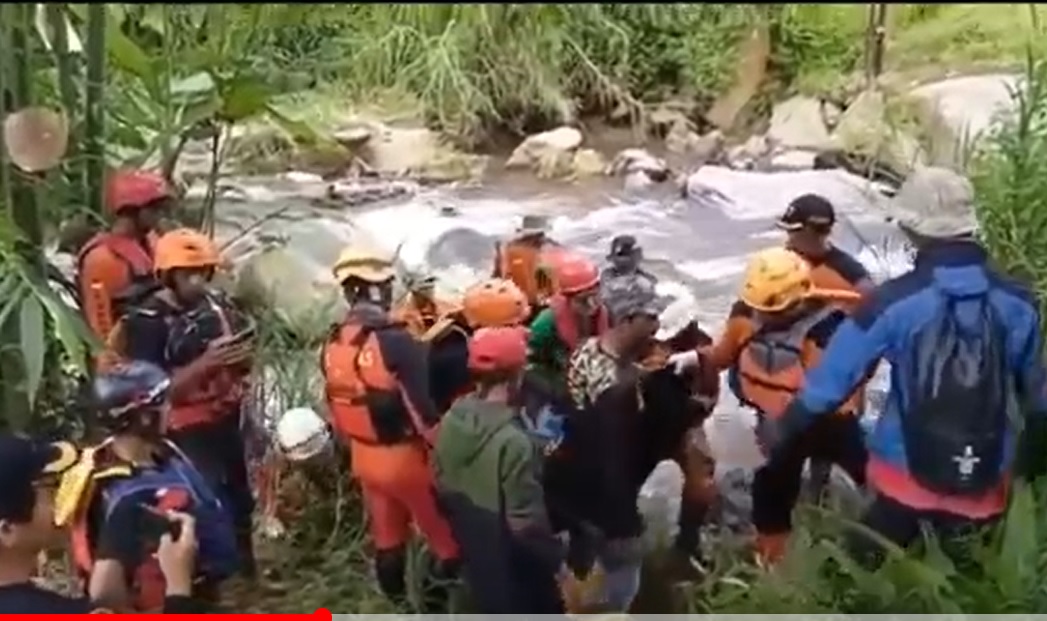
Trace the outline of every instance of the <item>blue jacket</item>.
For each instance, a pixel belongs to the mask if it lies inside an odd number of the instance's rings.
[[[940,301],[939,291],[950,297],[961,298],[986,294],[1002,322],[1001,333],[1006,335],[1007,361],[1026,412],[1047,416],[1047,396],[1044,391],[1045,373],[1041,358],[1042,335],[1039,326],[1039,315],[1032,293],[1025,287],[999,274],[988,265],[986,252],[973,242],[944,242],[919,251],[913,270],[880,286],[838,329],[818,365],[809,371],[803,388],[786,413],[792,425],[808,423],[812,417],[833,412],[867,376],[881,358],[891,363],[891,384],[885,409],[868,441],[871,456],[908,471],[900,416],[907,403],[904,378],[912,375],[905,367],[912,359],[913,335],[934,316]],[[961,322],[966,315],[976,321],[977,306],[960,301],[957,306]],[[1014,437],[1008,441],[1006,468],[1013,459]]]

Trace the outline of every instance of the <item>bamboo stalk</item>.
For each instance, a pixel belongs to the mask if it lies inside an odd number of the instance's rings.
[[[99,219],[103,218],[103,193],[105,170],[104,119],[103,111],[104,99],[104,84],[106,72],[106,51],[105,47],[106,25],[106,5],[102,3],[91,3],[87,9],[86,73],[84,138],[86,161],[86,184],[88,211],[94,217]]]
[[[29,3],[18,3],[11,6],[10,37],[12,53],[10,58],[12,109],[17,110],[34,105],[32,68],[34,21],[33,5]],[[14,174],[11,178],[11,210],[12,218],[20,234],[20,253],[26,262],[42,272],[43,262],[43,236],[35,188],[23,177]]]
[[[69,137],[67,155],[66,181],[69,190],[78,190],[76,194],[82,194],[86,187],[85,168],[77,157],[80,145],[79,94],[77,87],[78,68],[76,54],[70,54],[68,37],[65,6],[61,3],[47,3],[45,7],[48,24],[52,32],[52,50],[58,72],[58,86],[69,129]]]

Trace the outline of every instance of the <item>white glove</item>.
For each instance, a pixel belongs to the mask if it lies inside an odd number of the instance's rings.
[[[693,350],[684,352],[676,353],[669,356],[668,363],[672,365],[676,373],[679,374],[690,368],[697,366],[699,362],[698,352]]]

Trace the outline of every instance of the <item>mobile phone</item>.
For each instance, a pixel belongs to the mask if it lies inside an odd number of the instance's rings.
[[[151,541],[159,541],[162,536],[170,534],[173,540],[179,539],[181,532],[181,522],[170,519],[166,513],[157,507],[145,504],[138,505],[143,511],[143,524],[144,534],[147,539]]]

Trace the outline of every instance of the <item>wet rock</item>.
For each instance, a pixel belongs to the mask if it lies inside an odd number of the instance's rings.
[[[823,99],[820,103],[820,109],[822,121],[825,127],[831,131],[838,125],[843,112],[843,108],[834,102],[829,100]]]
[[[774,106],[767,136],[773,139],[787,149],[800,149],[821,150],[830,147],[830,135],[825,125],[822,114],[822,104],[818,99],[800,96],[796,96]]]
[[[530,168],[536,170],[540,167],[546,170],[557,168],[549,163],[559,161],[563,154],[568,156],[566,161],[570,162],[570,157],[581,146],[583,139],[582,133],[576,128],[564,126],[527,137],[515,150],[505,164],[505,168]],[[569,173],[569,165],[565,168]]]
[[[925,155],[918,141],[902,128],[895,126],[888,117],[886,95],[882,90],[867,90],[858,96],[845,111],[832,135],[834,148],[842,150],[848,154],[867,157],[882,162],[893,170],[905,173],[920,165],[925,164]]]
[[[572,162],[573,176],[579,178],[602,175],[607,167],[607,162],[603,155],[594,149],[579,149],[574,153]]]
[[[738,170],[761,170],[761,164],[767,160],[774,148],[773,142],[764,135],[756,135],[751,137],[742,144],[734,146],[728,151],[727,160],[729,167]]]
[[[660,183],[668,179],[670,170],[666,162],[660,158],[654,156],[644,149],[636,148],[627,148],[618,153],[607,169],[607,174],[611,176],[623,176],[642,175],[647,177],[652,183]]]
[[[721,130],[715,129],[701,136],[690,145],[690,153],[698,163],[707,163],[720,161],[724,154],[724,150],[726,143],[726,138]]]
[[[571,176],[573,174],[574,158],[574,153],[571,151],[549,150],[540,153],[535,166],[535,172],[538,178],[543,179],[557,179]]]
[[[1007,74],[988,75],[951,78],[917,87],[908,93],[908,98],[917,104],[921,124],[925,131],[932,164],[951,166],[960,164],[967,146],[971,146],[1001,118],[1014,113],[1015,103],[1010,93],[1021,86],[1021,76]]]
[[[374,134],[374,128],[365,124],[361,124],[343,128],[332,133],[332,138],[341,145],[348,149],[355,151],[359,149],[363,146],[371,139]]]
[[[410,181],[354,180],[346,180],[328,185],[326,197],[331,205],[338,206],[356,207],[381,201],[412,196],[418,191],[418,185]]]
[[[818,153],[810,150],[790,149],[788,150],[776,152],[771,155],[769,165],[771,170],[780,171],[810,170],[815,167],[815,163]]]
[[[384,175],[409,176],[435,182],[453,181],[480,177],[485,169],[487,161],[485,157],[461,152],[453,148],[437,133],[426,128],[399,128],[372,123],[372,136],[360,148],[361,157],[375,172]]]

